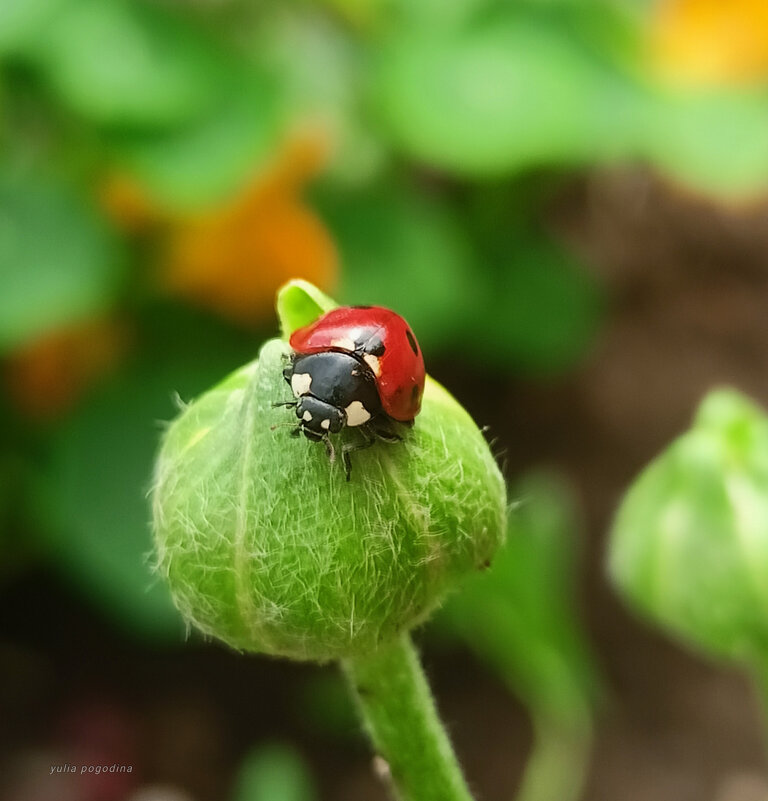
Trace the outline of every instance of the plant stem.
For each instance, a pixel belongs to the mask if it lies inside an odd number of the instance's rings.
[[[447,736],[438,717],[430,690],[409,635],[404,633],[399,639],[368,656],[346,660],[342,665],[352,688],[369,734],[378,752],[388,765],[395,794],[400,801],[473,801],[466,785]]]
[[[533,712],[534,734],[533,749],[527,763],[522,783],[515,801],[576,801],[581,797],[591,743],[589,716],[585,711],[584,720],[572,721],[557,720],[546,715]]]

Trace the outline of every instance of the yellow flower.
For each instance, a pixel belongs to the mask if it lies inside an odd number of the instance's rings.
[[[678,82],[700,85],[741,85],[768,81],[768,2],[764,0],[658,0],[652,16],[650,34],[651,60],[664,75]]]

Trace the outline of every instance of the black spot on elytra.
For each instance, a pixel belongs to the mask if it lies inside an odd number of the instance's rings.
[[[380,338],[377,337],[370,339],[366,346],[366,352],[377,357],[383,355],[386,349],[383,342]]]
[[[418,384],[414,384],[412,388],[411,395],[411,399],[414,404],[418,402],[419,398],[419,388]]]
[[[414,336],[410,330],[411,329],[406,329],[406,336],[409,344],[414,354],[414,355],[418,355],[419,351],[418,350],[418,346]]]

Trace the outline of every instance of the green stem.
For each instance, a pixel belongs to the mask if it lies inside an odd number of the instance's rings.
[[[583,720],[567,722],[554,720],[550,716],[533,714],[534,740],[533,749],[526,765],[524,778],[514,801],[577,801],[581,796],[591,744],[591,734],[588,713]]]
[[[438,717],[428,685],[409,635],[404,634],[399,639],[368,656],[346,660],[343,668],[352,687],[370,737],[382,758],[387,762],[396,796],[402,801],[473,801],[466,785],[447,736]]]

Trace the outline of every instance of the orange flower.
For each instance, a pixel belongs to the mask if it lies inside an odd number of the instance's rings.
[[[159,249],[158,284],[161,290],[213,311],[236,322],[252,326],[271,314],[276,290],[291,277],[305,278],[324,289],[331,289],[337,273],[337,252],[330,235],[320,219],[301,199],[302,188],[327,163],[328,151],[325,137],[313,133],[293,139],[273,165],[230,201],[202,212],[181,212],[156,203],[135,178],[122,172],[110,176],[98,191],[101,206],[116,224],[128,234],[151,234]]]
[[[768,80],[768,2],[764,0],[658,0],[651,22],[650,40],[652,60],[665,75],[678,81],[702,85],[740,85]]]
[[[228,202],[203,212],[182,212],[157,206],[133,177],[121,174],[112,176],[100,190],[101,205],[116,224],[128,233],[139,234],[151,228],[158,241],[160,261],[158,283],[161,289],[237,322],[252,326],[271,314],[276,290],[290,278],[304,278],[325,289],[331,288],[336,276],[337,256],[333,241],[322,222],[301,199],[301,189],[326,163],[328,149],[323,138],[316,134],[294,140],[274,165]]]
[[[123,326],[108,320],[97,320],[55,331],[21,347],[12,354],[6,365],[6,383],[10,396],[19,408],[31,418],[42,420],[55,418],[70,409],[81,395],[120,360],[127,346],[127,335]]]
[[[300,199],[302,185],[319,169],[325,158],[325,147],[315,140],[302,140],[291,146],[272,170],[262,176],[229,203],[206,213],[169,221],[166,247],[160,277],[161,285],[168,291],[238,322],[251,326],[271,313],[275,291],[291,277],[301,277],[328,289],[336,278],[337,252],[331,237],[321,221]]]

